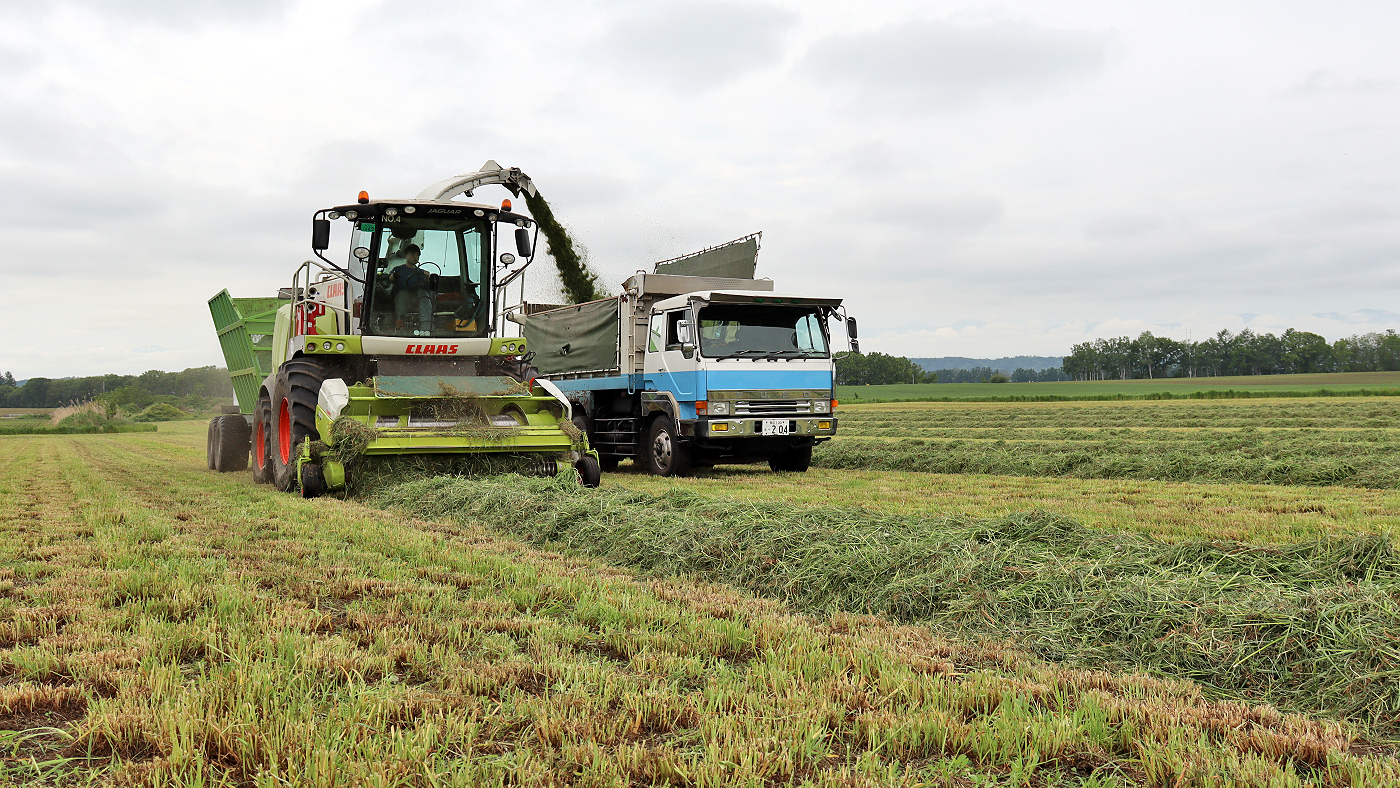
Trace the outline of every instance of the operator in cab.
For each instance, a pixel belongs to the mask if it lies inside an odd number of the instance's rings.
[[[421,250],[418,245],[409,243],[404,248],[404,264],[390,270],[391,291],[398,322],[402,327],[416,316],[419,330],[427,331],[431,329],[433,299],[430,290],[430,274],[419,266]]]

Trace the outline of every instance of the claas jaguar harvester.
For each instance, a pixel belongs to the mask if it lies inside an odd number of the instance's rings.
[[[640,272],[628,279],[614,298],[558,308],[524,305],[506,316],[521,325],[535,365],[572,401],[575,425],[588,436],[608,471],[627,458],[659,476],[685,476],[692,468],[724,463],[767,462],[774,471],[806,472],[814,446],[835,436],[834,361],[827,323],[839,317],[851,350],[858,350],[855,319],[846,316],[841,299],[775,291],[772,280],[753,278],[761,238],[757,233],[723,245],[655,264],[652,273]]]
[[[513,212],[508,198],[498,205],[454,199],[496,183],[517,197],[536,192],[527,175],[489,161],[479,171],[441,181],[411,199],[372,200],[362,191],[357,202],[315,212],[311,245],[316,259],[300,264],[277,297],[233,299],[225,289],[208,301],[238,401],[238,413],[226,413],[210,423],[208,453],[211,470],[245,470],[251,463],[254,480],[311,497],[345,486],[359,459],[397,455],[485,455],[509,461],[515,469],[545,475],[574,472],[586,486],[599,484],[599,458],[572,422],[571,402],[550,380],[537,378],[521,338],[492,336],[505,286],[520,277],[532,259],[538,228],[530,217]],[[350,223],[349,248],[343,265],[327,259],[333,221]],[[512,239],[515,254],[498,250],[502,238]]]

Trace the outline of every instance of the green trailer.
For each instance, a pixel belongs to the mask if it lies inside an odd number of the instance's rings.
[[[451,199],[485,185],[500,184],[515,195],[535,187],[523,173],[488,162],[481,170],[435,184],[415,198],[371,201],[363,191],[356,203],[320,210],[313,216],[312,260],[301,264],[277,297],[232,298],[225,289],[208,302],[238,402],[238,413],[226,413],[210,422],[208,448],[209,468],[223,472],[252,469],[254,480],[311,497],[346,486],[359,463],[392,455],[455,459],[475,455],[510,460],[505,466],[540,474],[573,473],[588,487],[600,482],[599,458],[575,424],[569,399],[550,381],[538,377],[523,339],[492,335],[504,289],[533,260],[532,218],[511,212],[509,199],[498,205]],[[346,264],[340,266],[326,257],[334,220],[348,223]],[[510,234],[518,255],[497,252],[499,237]]]

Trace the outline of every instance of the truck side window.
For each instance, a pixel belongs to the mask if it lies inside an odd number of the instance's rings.
[[[681,343],[678,332],[678,325],[686,316],[686,310],[678,310],[666,313],[666,350],[681,350]]]
[[[648,352],[661,352],[664,340],[664,315],[654,315],[651,320],[649,332]]]

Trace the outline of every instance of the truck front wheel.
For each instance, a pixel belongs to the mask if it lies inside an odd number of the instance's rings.
[[[676,476],[685,476],[689,474],[691,463],[691,453],[689,447],[680,443],[675,422],[669,416],[661,415],[653,420],[648,430],[645,447],[645,453],[649,470],[654,475],[665,477]]]

